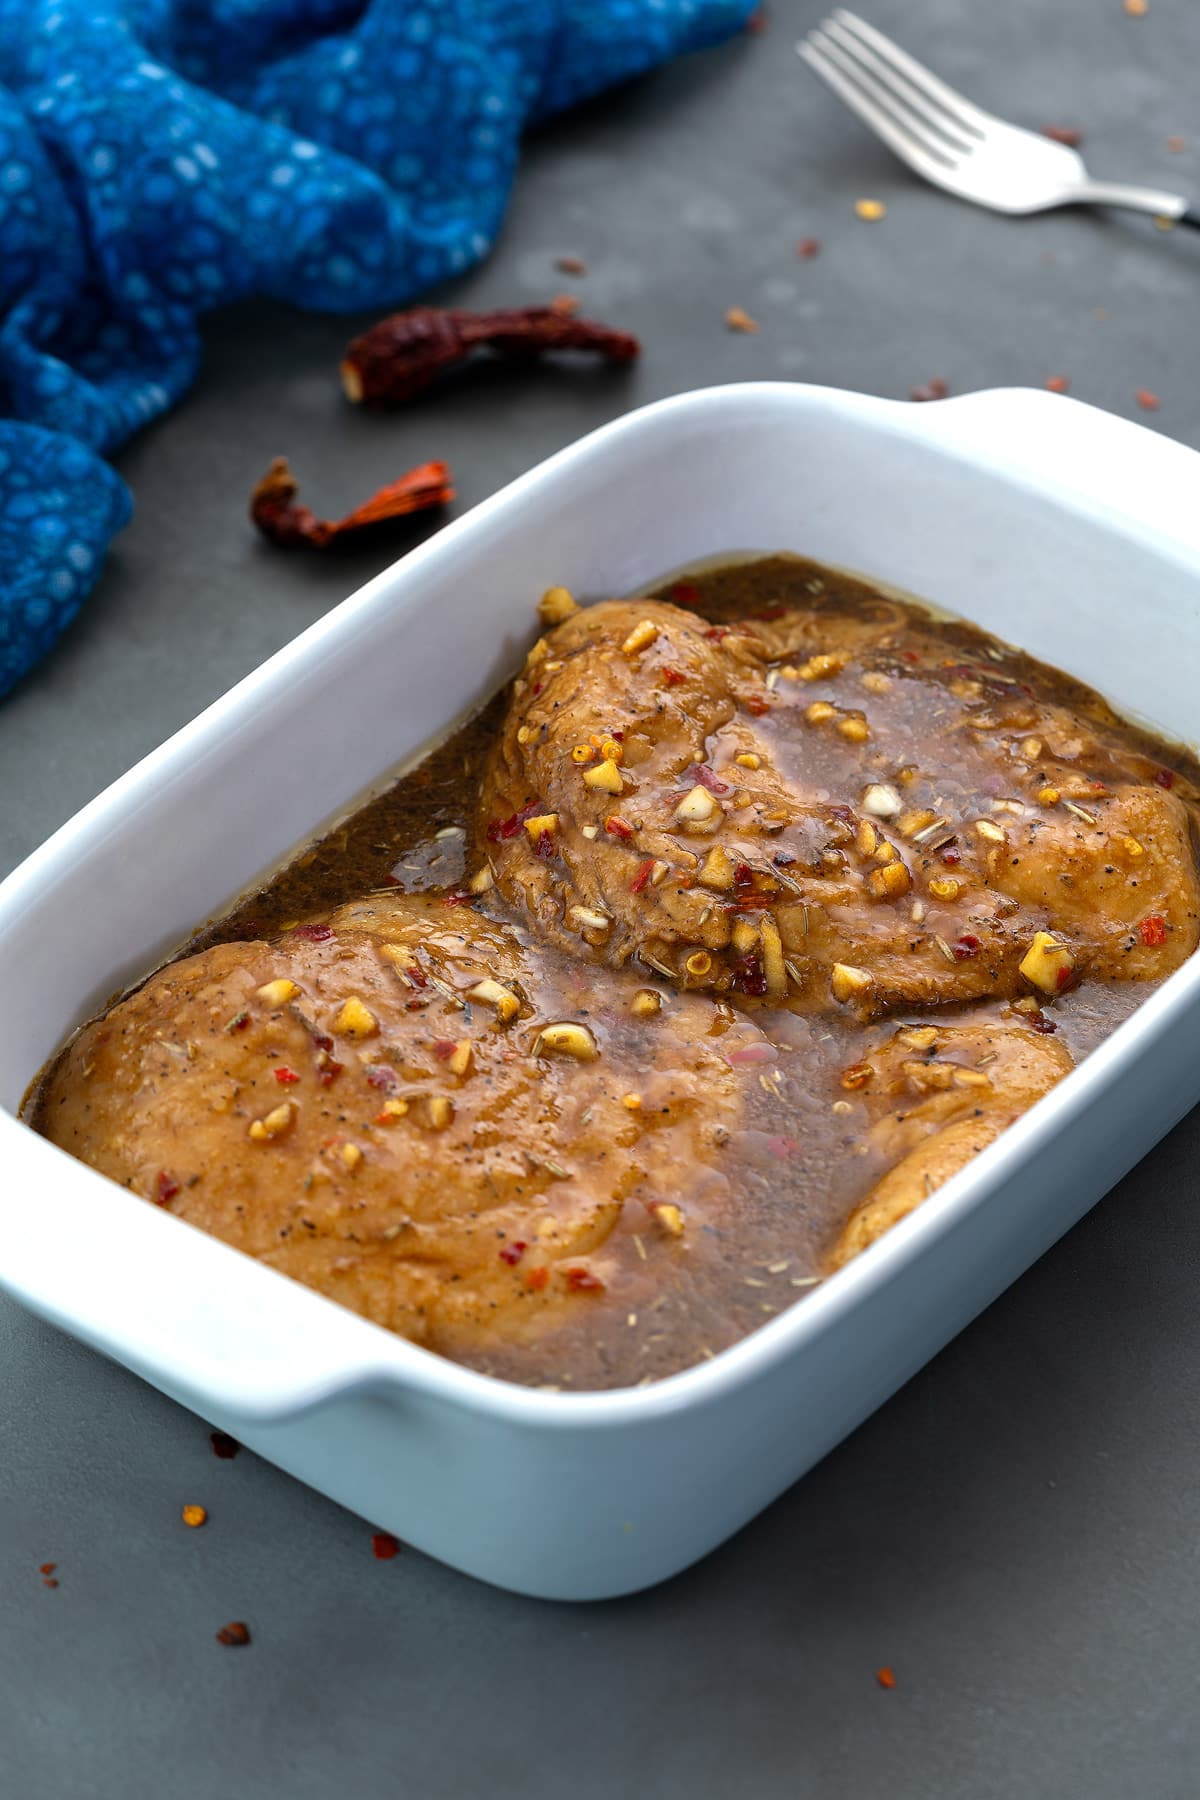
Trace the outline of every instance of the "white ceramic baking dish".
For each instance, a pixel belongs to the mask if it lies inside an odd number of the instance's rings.
[[[0,886],[0,1283],[28,1306],[126,1365],[307,1482],[435,1556],[492,1582],[542,1597],[595,1598],[636,1590],[682,1569],[747,1521],[885,1399],[1095,1202],[1200,1096],[1200,957],[1177,973],[1075,1073],[923,1207],[822,1288],[718,1358],[647,1389],[575,1396],[507,1386],[426,1354],[116,1188],[35,1136],[13,1117],[28,1079],[69,1030],[354,797],[432,741],[501,683],[530,639],[534,597],[557,581],[586,596],[628,592],[687,561],[731,551],[793,549],[874,577],[960,613],[1096,685],[1126,710],[1188,741],[1196,734],[1200,628],[1200,457],[1145,430],[1044,392],[993,392],[921,407],[800,386],[764,384],[694,392],[629,415],[554,457],[410,554],[297,639],[87,807]]]

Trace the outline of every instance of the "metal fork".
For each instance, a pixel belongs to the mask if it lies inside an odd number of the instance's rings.
[[[925,179],[966,200],[1011,214],[1025,214],[1073,204],[1100,204],[1134,209],[1200,228],[1200,212],[1178,194],[1090,179],[1082,158],[1068,146],[990,115],[953,90],[871,25],[844,8],[838,8],[795,47],[820,77],[900,158]]]

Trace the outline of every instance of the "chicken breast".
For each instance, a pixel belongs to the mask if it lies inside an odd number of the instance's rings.
[[[544,951],[528,956],[515,930],[436,899],[379,897],[358,902],[268,942],[222,944],[167,967],[77,1036],[50,1073],[40,1099],[38,1126],[54,1142],[137,1194],[414,1341],[469,1360],[573,1323],[586,1333],[592,1308],[620,1270],[623,1302],[649,1300],[675,1277],[684,1247],[695,1265],[708,1254],[704,1220],[728,1198],[720,1160],[740,1107],[739,1072],[729,1053],[761,1041],[751,1020],[724,1016],[706,995],[679,995],[621,974],[597,997],[590,968]],[[687,1200],[679,1207],[680,1171],[687,1171]]]
[[[1073,1067],[1071,1056],[1054,1037],[1009,1024],[903,1027],[842,1078],[862,1096],[869,1120],[867,1139],[872,1157],[891,1165],[847,1220],[828,1257],[830,1271],[845,1264],[913,1210],[1000,1134]]]
[[[802,611],[714,626],[668,602],[636,600],[573,610],[537,643],[516,686],[483,786],[480,843],[504,896],[530,913],[544,939],[620,967],[633,958],[676,983],[820,1008],[850,1004],[864,1014],[1038,991],[1052,997],[1086,972],[1104,979],[1162,977],[1186,958],[1200,939],[1200,887],[1191,832],[1195,795],[1156,784],[1146,763],[1022,678],[947,657],[947,638],[885,603],[867,613]]]

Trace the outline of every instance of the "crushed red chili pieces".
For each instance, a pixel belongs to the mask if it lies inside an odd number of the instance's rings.
[[[581,276],[587,273],[587,267],[583,258],[573,254],[563,254],[555,258],[555,265],[561,272]]]
[[[1159,768],[1153,775],[1154,782],[1162,788],[1169,790],[1174,786],[1175,772],[1166,768]]]
[[[760,325],[745,309],[739,306],[733,306],[728,309],[724,316],[724,321],[727,328],[733,331],[746,334],[754,334],[760,330]]]
[[[528,1247],[527,1242],[518,1240],[502,1246],[498,1251],[498,1255],[501,1260],[510,1266],[515,1266],[521,1259]]]
[[[241,1446],[233,1437],[223,1431],[215,1430],[210,1433],[210,1441],[214,1453],[219,1459],[230,1460],[236,1457]]]
[[[796,257],[802,260],[811,260],[819,254],[822,246],[820,240],[814,237],[807,237],[800,240],[796,247]]]
[[[664,667],[662,671],[663,680],[668,687],[672,687],[684,684],[687,680],[687,676],[674,668]]]
[[[390,1560],[395,1558],[400,1551],[401,1545],[397,1537],[390,1533],[381,1531],[373,1534],[372,1539],[372,1548],[374,1557],[379,1560]]]
[[[721,780],[708,764],[696,764],[685,770],[680,779],[690,786],[700,785],[715,795],[724,795],[731,791],[729,785]]]
[[[193,1503],[183,1505],[181,1512],[181,1517],[184,1524],[190,1528],[199,1528],[206,1523],[208,1516],[206,1508],[202,1505]]]
[[[1136,403],[1141,409],[1149,411],[1157,411],[1161,404],[1159,397],[1151,391],[1146,389],[1138,389],[1135,395]]]
[[[912,389],[910,397],[913,402],[928,402],[946,398],[949,393],[949,386],[942,377],[933,377],[925,385]]]
[[[340,520],[319,520],[309,508],[296,504],[298,485],[285,458],[276,458],[253,492],[250,505],[251,520],[269,541],[284,548],[305,544],[321,550],[341,538],[373,526],[445,505],[456,497],[448,465],[441,461],[431,461],[417,466],[379,490],[370,499]]]
[[[160,1170],[157,1176],[154,1195],[155,1203],[161,1206],[166,1206],[180,1192],[180,1184],[170,1172],[165,1170]]]
[[[589,1270],[581,1267],[571,1267],[566,1272],[566,1282],[569,1292],[603,1292],[606,1286],[602,1279]]]
[[[251,1642],[251,1635],[248,1626],[242,1621],[232,1621],[216,1631],[216,1641],[223,1646],[232,1647],[239,1647],[247,1645]]]
[[[326,941],[335,935],[333,928],[323,923],[315,922],[294,926],[292,935],[305,940],[317,942]]]
[[[39,1565],[39,1572],[44,1576],[49,1576],[53,1574],[57,1567],[57,1563],[53,1561],[49,1561]]]
[[[1142,944],[1148,947],[1158,946],[1166,941],[1168,933],[1166,920],[1160,915],[1149,915],[1141,921],[1138,929]]]
[[[476,312],[428,307],[416,308],[387,317],[351,342],[341,364],[342,386],[350,401],[383,408],[401,406],[426,389],[440,373],[465,361],[475,349],[484,349],[525,362],[545,352],[586,351],[618,364],[632,362],[641,352],[635,336],[593,321],[581,319],[550,305]]]
[[[630,891],[635,894],[643,893],[655,867],[655,859],[651,858],[641,862],[637,872],[630,884]]]
[[[1054,125],[1045,125],[1040,128],[1042,135],[1053,141],[1068,147],[1077,147],[1083,140],[1084,133],[1080,128],[1072,126]]]
[[[1060,394],[1066,393],[1069,388],[1069,378],[1063,375],[1055,375],[1047,378],[1045,386],[1049,391]]]
[[[625,819],[618,815],[611,815],[604,821],[604,828],[607,834],[614,836],[623,841],[630,841],[634,835],[634,829]]]
[[[895,1673],[891,1667],[883,1666],[876,1671],[875,1678],[880,1687],[887,1690],[894,1689],[897,1685]]]
[[[670,591],[672,603],[681,608],[696,608],[702,603],[702,592],[696,584],[689,582],[680,582],[673,585]]]
[[[981,941],[972,934],[962,934],[953,946],[953,953],[956,961],[964,961],[976,957],[981,951]]]
[[[530,1270],[525,1279],[526,1288],[537,1291],[544,1289],[549,1284],[549,1270],[547,1266],[541,1265]]]
[[[276,1067],[274,1071],[274,1078],[278,1083],[286,1085],[297,1083],[301,1078],[297,1072],[286,1066],[281,1065]]]

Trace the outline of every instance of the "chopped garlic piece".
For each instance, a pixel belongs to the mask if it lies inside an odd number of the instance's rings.
[[[583,780],[590,788],[620,795],[624,790],[624,782],[619,768],[615,762],[610,759],[606,759],[595,766],[585,770]]]
[[[977,834],[988,841],[1002,843],[1006,842],[1006,835],[1003,829],[990,820],[977,820],[974,827]]]
[[[1039,931],[1035,935],[1030,947],[1020,965],[1020,971],[1032,984],[1048,994],[1056,994],[1066,986],[1075,964],[1070,948],[1047,932]]]
[[[524,821],[524,827],[529,836],[531,843],[536,844],[543,833],[553,834],[557,828],[558,822],[558,813],[549,813],[542,815],[533,815]]]
[[[878,818],[893,818],[901,811],[902,801],[894,788],[887,784],[875,783],[866,788],[862,803],[864,811]]]
[[[581,828],[581,833],[584,838],[593,842],[598,835],[598,827],[594,825],[586,825]]]
[[[718,891],[729,890],[734,884],[734,864],[726,851],[720,846],[714,846],[708,854],[698,874],[697,880],[705,886]]]
[[[259,988],[256,997],[270,1007],[275,1008],[283,1006],[298,995],[300,990],[297,984],[290,979],[281,977],[270,981]]]
[[[759,944],[759,933],[757,927],[747,919],[735,919],[731,932],[731,942],[736,954],[745,955],[756,949]]]
[[[903,860],[895,859],[869,873],[866,886],[874,899],[881,900],[898,898],[908,892],[912,885],[911,874]]]
[[[334,1022],[333,1028],[336,1033],[354,1038],[364,1038],[374,1034],[378,1029],[378,1021],[358,996],[351,996],[343,1004]]]
[[[851,741],[860,743],[868,741],[870,736],[870,728],[865,717],[855,714],[850,714],[840,719],[836,728],[841,735]]]
[[[454,1103],[446,1096],[435,1095],[428,1098],[426,1110],[426,1120],[427,1128],[438,1131],[446,1129],[454,1118]]]
[[[739,766],[752,770],[758,770],[761,765],[761,758],[756,753],[740,753],[734,759]]]
[[[613,921],[609,915],[597,909],[576,905],[569,908],[569,917],[583,929],[608,932]]]
[[[684,1215],[678,1206],[672,1203],[659,1202],[652,1205],[650,1209],[658,1225],[670,1236],[683,1237],[685,1228]]]
[[[578,604],[569,590],[562,586],[551,586],[542,596],[537,609],[541,623],[551,627],[561,623],[579,610]]]
[[[493,886],[493,876],[490,867],[485,865],[471,877],[468,883],[469,890],[476,895],[487,891]]]
[[[873,987],[874,981],[870,973],[850,965],[834,963],[831,974],[831,985],[834,998],[842,1003],[865,997]]]
[[[341,1148],[340,1155],[344,1166],[351,1172],[355,1171],[363,1161],[363,1152],[359,1146],[353,1143],[346,1143]]]
[[[696,784],[674,810],[676,820],[686,825],[707,823],[719,809],[713,795],[702,785]]]
[[[787,992],[787,976],[780,933],[777,923],[771,914],[767,913],[761,917],[760,926],[764,973],[768,996],[781,999]]]
[[[632,656],[649,647],[657,638],[659,634],[658,626],[650,620],[643,620],[633,628],[621,646],[622,653],[627,656]]]
[[[576,1023],[564,1022],[545,1026],[539,1033],[534,1043],[533,1050],[534,1055],[565,1055],[581,1061],[595,1060],[600,1054],[595,1038],[587,1027]]]
[[[815,725],[826,722],[834,718],[837,712],[837,708],[827,701],[819,701],[811,703],[805,710],[804,717],[809,724]]]
[[[507,1023],[519,1015],[520,1003],[516,995],[493,978],[487,977],[468,990],[467,998],[495,1007],[501,1023]]]
[[[287,1132],[293,1121],[296,1109],[292,1101],[285,1101],[262,1118],[253,1121],[249,1126],[248,1134],[252,1140],[260,1142],[276,1138]]]
[[[647,1018],[657,1015],[662,1007],[662,997],[657,991],[649,989],[639,989],[634,995],[630,1005],[630,1010],[636,1017]]]

